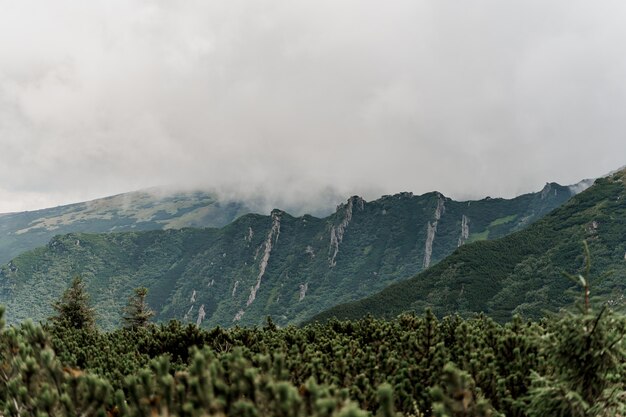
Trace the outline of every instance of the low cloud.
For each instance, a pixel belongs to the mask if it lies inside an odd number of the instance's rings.
[[[455,198],[505,197],[539,189],[547,180],[568,183],[603,174],[625,163],[626,57],[624,53],[626,4],[617,0],[598,3],[572,0],[542,1],[395,1],[388,4],[370,0],[262,1],[69,1],[0,1],[0,211],[31,209],[158,185],[192,188],[215,188],[238,196],[266,196],[271,203],[328,205],[340,195],[360,194],[370,198],[406,190],[421,193],[437,189]]]

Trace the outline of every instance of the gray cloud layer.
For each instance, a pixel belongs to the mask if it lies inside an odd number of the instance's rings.
[[[626,163],[626,53],[626,3],[620,0],[597,2],[570,0],[395,1],[351,0],[72,1],[0,0],[0,211],[32,208],[161,184],[190,187],[219,187],[245,194],[267,192],[278,204],[304,198],[312,204],[319,193],[364,194],[369,197],[406,190],[419,193],[436,189],[454,197],[510,196],[540,188],[545,181],[554,180],[566,183],[601,174]]]

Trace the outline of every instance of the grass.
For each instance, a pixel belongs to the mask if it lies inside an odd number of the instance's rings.
[[[471,233],[468,239],[467,243],[471,243],[476,241],[487,240],[489,235],[489,229],[479,233]]]
[[[491,228],[511,222],[515,220],[519,216],[516,214],[511,215],[495,219],[490,223],[484,231],[480,232],[471,233],[466,243],[470,243],[478,241],[488,240]]]
[[[512,215],[496,219],[489,224],[488,228],[493,227],[507,223],[514,221],[518,216],[519,215],[515,214]]]

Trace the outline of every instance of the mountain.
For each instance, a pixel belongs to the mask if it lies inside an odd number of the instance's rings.
[[[223,201],[215,194],[207,192],[170,192],[157,188],[149,190],[127,193],[91,201],[34,211],[4,214],[0,215],[0,263],[5,263],[21,253],[47,244],[54,235],[76,232],[98,232],[150,230],[190,227],[221,227],[231,222],[240,215],[252,212],[251,205],[241,201]]]
[[[375,316],[390,317],[409,310],[421,311],[428,307],[440,315],[458,312],[465,315],[475,312],[483,312],[500,321],[509,320],[514,313],[529,317],[540,317],[545,310],[552,311],[569,304],[581,293],[575,291],[576,285],[563,276],[563,272],[580,274],[585,264],[583,241],[587,241],[591,255],[591,283],[592,295],[600,296],[612,305],[621,304],[624,298],[626,257],[626,169],[604,178],[598,179],[592,187],[574,197],[562,206],[527,228],[500,239],[464,245],[443,261],[408,280],[392,285],[376,294],[361,300],[336,306],[312,318],[322,321],[332,317],[351,319],[371,314]],[[614,272],[604,277],[606,271]]]
[[[528,194],[509,200],[488,198],[478,201],[456,202],[436,192],[418,196],[408,193],[386,196],[370,203],[356,196],[339,206],[334,214],[322,219],[311,216],[294,217],[280,210],[273,210],[270,216],[251,214],[242,216],[222,229],[177,229],[96,234],[76,233],[55,236],[47,245],[20,255],[0,269],[0,304],[6,304],[10,321],[18,321],[30,317],[41,320],[51,314],[50,303],[60,295],[75,274],[85,277],[103,326],[108,328],[118,324],[120,310],[135,287],[142,286],[149,288],[148,302],[158,313],[158,320],[176,318],[210,325],[257,324],[270,314],[278,324],[298,323],[336,304],[368,296],[439,261],[465,243],[496,238],[527,226],[569,199],[572,194],[571,188],[549,183],[541,192]]]

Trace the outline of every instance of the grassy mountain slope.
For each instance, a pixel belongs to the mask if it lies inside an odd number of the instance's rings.
[[[584,264],[582,240],[588,241],[592,259],[592,277],[609,270],[614,271],[612,275],[591,282],[593,295],[604,295],[612,304],[623,300],[626,266],[626,170],[598,180],[594,186],[574,197],[562,206],[527,228],[500,239],[469,244],[460,248],[442,262],[408,280],[392,285],[379,293],[359,301],[339,305],[316,316],[313,320],[325,320],[331,317],[356,318],[369,314],[386,317],[394,316],[404,311],[431,308],[438,314],[484,312],[498,320],[506,320],[516,313],[538,318],[544,310],[554,310],[572,302],[572,282],[563,276],[561,272],[578,273]]]
[[[134,287],[145,286],[150,289],[148,302],[158,313],[158,320],[176,318],[210,325],[257,324],[268,314],[279,324],[297,323],[339,303],[365,297],[418,272],[442,259],[467,241],[495,238],[526,226],[571,197],[570,188],[548,183],[542,192],[524,195],[511,200],[491,199],[459,203],[434,192],[419,196],[403,193],[369,202],[354,196],[338,207],[334,214],[322,219],[311,216],[294,217],[275,209],[270,216],[244,215],[222,229],[194,229],[98,234],[75,233],[57,236],[45,246],[18,256],[0,270],[0,304],[7,304],[12,322],[30,317],[41,319],[50,314],[49,303],[61,294],[73,275],[80,274],[85,278],[97,308],[101,314],[100,323],[108,327],[117,324],[120,310]]]
[[[252,211],[244,202],[222,202],[214,194],[203,192],[174,193],[156,189],[149,191],[143,191],[128,193],[86,202],[27,212],[0,214],[0,263],[5,263],[21,253],[46,244],[54,235],[75,232],[97,232],[150,230],[189,227],[222,227],[241,215]]]

